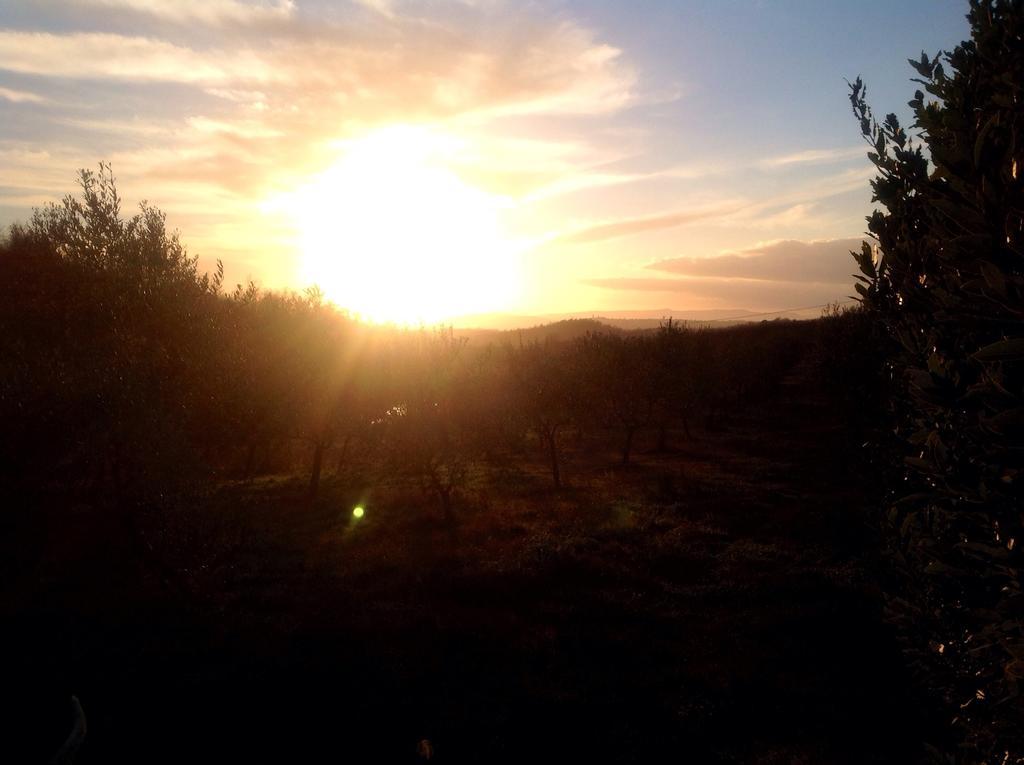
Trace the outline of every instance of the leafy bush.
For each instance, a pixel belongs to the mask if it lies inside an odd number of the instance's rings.
[[[872,183],[874,199],[884,207],[868,219],[880,256],[867,243],[857,255],[864,305],[882,320],[896,348],[890,360],[895,392],[892,414],[905,465],[887,515],[905,588],[896,608],[924,677],[949,704],[950,716],[962,737],[965,762],[1018,762],[1024,755],[1024,711],[1019,686],[1024,674],[1024,594],[1021,590],[1022,486],[1024,479],[1024,203],[1022,137],[1024,130],[1024,4],[1018,0],[971,0],[969,18],[973,37],[949,54],[911,60],[922,86],[910,102],[915,118],[916,141],[891,114],[879,123],[868,106],[860,79],[851,86],[851,102],[879,174]]]
[[[0,412],[7,436],[0,450],[0,480],[36,486],[53,479],[124,499],[144,493],[152,498],[199,466],[193,447],[209,430],[212,376],[205,374],[207,361],[216,357],[213,317],[221,270],[213,278],[198,273],[196,260],[165,227],[163,213],[143,203],[138,214],[124,219],[109,167],[101,165],[99,173],[81,172],[82,195],[37,211],[27,226],[14,226],[0,249]]]

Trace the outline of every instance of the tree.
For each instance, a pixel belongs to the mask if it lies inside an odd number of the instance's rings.
[[[221,376],[216,370],[221,266],[213,277],[199,273],[196,257],[189,255],[159,210],[143,202],[138,213],[125,218],[110,167],[101,164],[98,173],[80,172],[81,194],[36,211],[27,225],[14,225],[0,245],[0,416],[5,436],[0,447],[0,505],[21,507],[31,523],[58,523],[63,510],[79,502],[103,510],[123,532],[136,558],[168,583],[170,574],[152,546],[162,522],[157,518],[176,496],[213,468],[206,456],[221,434],[217,403]],[[155,518],[156,533],[147,533],[146,522]]]
[[[658,368],[654,363],[653,344],[643,336],[625,337],[604,333],[591,332],[579,340],[577,349],[581,360],[580,384],[586,391],[590,411],[598,416],[604,425],[618,428],[622,432],[621,465],[629,465],[636,433],[650,423],[660,388],[656,375]]]
[[[292,386],[297,395],[294,405],[296,434],[313,446],[307,497],[312,502],[318,493],[325,455],[339,436],[347,418],[356,416],[355,393],[359,375],[363,372],[358,355],[363,346],[356,338],[357,330],[353,323],[325,302],[320,292],[314,288],[289,302],[294,315],[294,329],[286,340]]]
[[[538,343],[507,348],[509,371],[514,387],[514,406],[521,412],[539,440],[549,462],[553,482],[556,489],[563,485],[562,467],[562,438],[566,429],[579,419],[579,409],[582,399],[576,377],[577,358],[570,347],[563,343],[549,342],[542,345]]]
[[[446,523],[453,524],[456,493],[465,485],[474,445],[471,435],[470,409],[462,398],[465,376],[461,360],[465,341],[455,338],[450,330],[422,331],[398,339],[391,367],[390,407],[383,419],[386,427],[384,436],[390,465],[396,472],[412,477],[425,495],[439,501]]]
[[[670,426],[676,423],[680,424],[687,438],[692,438],[691,425],[694,416],[707,402],[710,385],[708,365],[709,351],[708,334],[707,330],[692,330],[675,322],[670,318],[659,327],[651,349],[654,367],[652,378],[648,384],[654,407],[654,418],[658,431],[657,450],[664,453],[668,448],[668,433]]]
[[[298,311],[295,297],[262,292],[251,282],[246,288],[239,284],[222,306],[225,316],[220,325],[224,351],[218,356],[224,362],[226,383],[221,387],[220,404],[226,420],[231,446],[222,456],[244,479],[250,479],[258,472],[268,467],[273,444],[284,440],[291,431],[291,420],[304,402],[297,401],[295,342]]]
[[[196,257],[189,255],[175,234],[167,232],[163,213],[144,202],[136,215],[125,219],[110,167],[102,164],[98,173],[80,172],[81,197],[67,196],[62,203],[37,210],[28,225],[14,225],[0,251],[0,341],[5,372],[0,397],[11,443],[20,443],[23,455],[10,454],[10,459],[32,469],[61,467],[73,481],[96,484],[114,496],[126,497],[151,480],[172,481],[187,474],[192,450],[208,430],[210,392],[207,361],[214,357],[216,303],[222,275],[220,264],[214,277],[198,273]],[[29,445],[38,445],[41,451],[25,461]],[[133,447],[144,441],[150,447],[142,451]]]
[[[909,103],[915,117],[912,137],[892,114],[878,123],[867,103],[860,78],[851,85],[851,103],[878,173],[871,186],[881,207],[867,219],[878,252],[867,243],[855,256],[861,272],[856,287],[866,307],[882,322],[895,349],[888,360],[894,383],[892,417],[904,468],[895,475],[888,519],[893,535],[896,561],[905,578],[900,617],[926,679],[941,693],[964,740],[966,762],[1015,762],[1024,756],[1024,708],[1019,695],[1024,673],[1024,632],[1021,557],[1024,464],[1024,166],[1024,4],[1018,0],[971,0],[969,16],[973,36],[950,53],[910,60],[922,87]]]

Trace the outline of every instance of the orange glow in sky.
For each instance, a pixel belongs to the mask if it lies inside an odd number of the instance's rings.
[[[400,125],[379,129],[360,138],[342,143],[340,158],[297,190],[270,201],[267,207],[284,209],[298,230],[301,281],[319,285],[329,299],[373,321],[428,324],[467,314],[508,309],[521,297],[521,271],[515,243],[503,229],[500,216],[503,199],[466,184],[445,162],[444,155],[457,142],[453,137],[418,127]]]
[[[0,15],[0,227],[29,216],[33,208],[72,193],[77,170],[110,162],[128,214],[143,198],[162,210],[206,271],[222,260],[228,286],[252,279],[263,288],[298,291],[316,284],[334,303],[370,319],[417,324],[482,313],[538,314],[680,310],[769,311],[846,300],[870,202],[872,168],[850,112],[845,79],[863,75],[878,113],[903,109],[913,90],[906,58],[912,51],[950,49],[968,33],[961,0],[864,0],[858,3],[650,0],[643,3],[587,0],[74,0],[59,3],[12,0]]]

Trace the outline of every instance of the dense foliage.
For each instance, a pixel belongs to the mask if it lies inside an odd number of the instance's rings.
[[[764,398],[803,351],[807,333],[787,321],[711,330],[668,323],[655,332],[624,333],[591,321],[499,336],[498,340],[469,342],[447,330],[403,330],[357,323],[313,290],[300,295],[263,292],[251,284],[224,292],[220,267],[213,278],[201,273],[157,209],[143,203],[140,213],[125,219],[109,166],[80,174],[81,193],[38,211],[27,224],[14,226],[0,245],[0,414],[7,436],[0,447],[0,486],[17,523],[57,522],[68,507],[87,507],[119,517],[140,555],[161,571],[160,540],[169,533],[165,511],[190,493],[208,491],[220,482],[269,473],[305,472],[310,502],[315,501],[323,474],[343,475],[354,455],[382,481],[405,481],[418,488],[453,522],[459,494],[477,464],[537,458],[556,488],[571,480],[564,457],[567,445],[608,442],[628,465],[640,434],[656,434],[656,448],[665,451],[674,432],[690,438],[696,425],[717,428],[731,413]]]
[[[1024,706],[1019,695],[1024,673],[1024,595],[1021,588],[1022,494],[1024,459],[1024,189],[1021,135],[1024,131],[1024,4],[1018,0],[971,0],[969,18],[973,37],[948,54],[911,61],[923,88],[911,99],[917,141],[891,116],[876,122],[859,79],[852,85],[851,102],[879,173],[872,185],[879,209],[868,220],[880,257],[866,244],[858,257],[864,306],[882,321],[893,350],[889,358],[896,443],[893,450],[904,466],[892,474],[889,520],[905,588],[894,605],[924,679],[945,698],[967,762],[1020,762],[1024,756]]]

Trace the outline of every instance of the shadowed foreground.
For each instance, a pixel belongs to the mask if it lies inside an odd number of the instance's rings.
[[[59,656],[58,671],[81,700],[90,724],[81,763],[236,761],[418,762],[418,742],[429,739],[435,762],[908,762],[917,758],[924,725],[893,637],[882,623],[870,534],[862,520],[868,500],[845,470],[841,433],[805,364],[785,380],[776,400],[755,415],[742,415],[662,456],[640,443],[635,466],[620,468],[615,453],[590,454],[585,442],[570,457],[569,488],[549,490],[541,459],[532,469],[499,469],[477,476],[453,530],[408,509],[419,497],[387,486],[367,496],[355,474],[328,483],[314,508],[305,506],[301,481],[268,479],[225,486],[201,513],[214,521],[181,543],[212,549],[201,567],[169,580],[127,564],[105,541],[118,536],[86,512],[56,536],[94,539],[85,558],[70,560],[50,544],[47,560],[5,601],[21,624],[30,609],[53,645],[33,648]],[[355,523],[348,510],[364,500],[368,515]],[[40,582],[50,594],[28,606]]]

